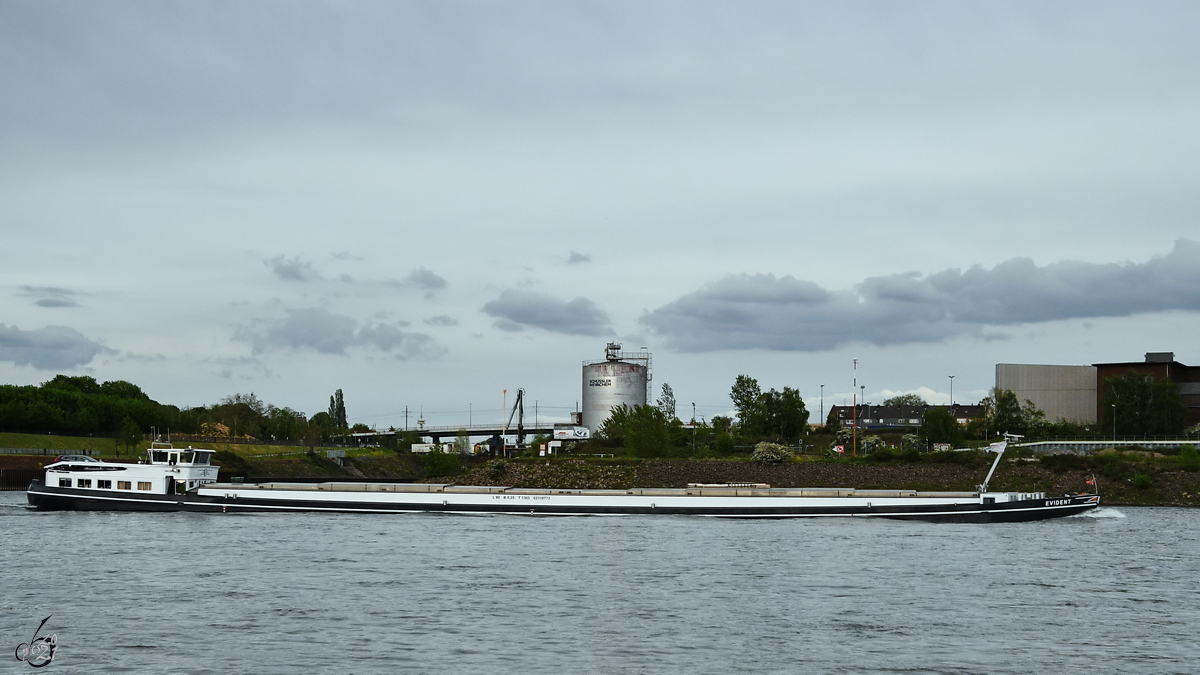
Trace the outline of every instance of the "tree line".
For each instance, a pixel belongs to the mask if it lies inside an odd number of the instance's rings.
[[[589,445],[594,449],[620,449],[637,457],[703,457],[747,453],[763,442],[795,447],[801,443],[822,448],[851,445],[852,429],[840,427],[839,419],[831,412],[825,426],[809,430],[809,412],[796,388],[763,391],[755,378],[739,374],[730,390],[735,417],[716,416],[708,423],[694,421],[688,426],[675,416],[676,401],[670,386],[665,384],[656,405],[618,406]],[[1185,430],[1186,411],[1175,383],[1136,372],[1104,379],[1101,391],[1101,419],[1097,424],[1086,426],[1062,420],[1050,420],[1031,400],[1020,401],[1015,392],[994,387],[980,403],[981,414],[961,424],[949,407],[931,406],[917,394],[905,394],[886,399],[882,405],[925,407],[922,423],[910,433],[892,432],[901,447],[911,450],[930,449],[933,444],[959,445],[969,440],[988,440],[1007,432],[1033,437],[1070,436],[1105,436],[1114,430],[1118,436],[1200,434],[1200,425]],[[883,437],[858,431],[859,450],[868,452],[887,446]]]
[[[736,418],[717,416],[709,422],[693,420],[687,425],[675,415],[676,403],[673,390],[665,383],[656,405],[618,406],[601,426],[596,438],[588,445],[594,449],[620,449],[638,457],[710,457],[728,455],[743,451],[747,452],[759,442],[769,442],[795,446],[808,431],[809,412],[797,390],[786,386],[782,391],[770,390],[764,393],[755,378],[739,374],[730,393],[737,413]]]
[[[288,442],[314,445],[330,441],[351,431],[368,430],[364,425],[348,426],[343,392],[340,388],[330,398],[329,409],[306,418],[298,411],[265,403],[254,394],[232,394],[211,405],[183,408],[154,401],[137,385],[121,380],[98,382],[92,377],[59,375],[40,385],[0,385],[0,430],[13,432],[108,436],[124,439],[128,445],[155,428],[162,434],[191,435],[246,442]]]

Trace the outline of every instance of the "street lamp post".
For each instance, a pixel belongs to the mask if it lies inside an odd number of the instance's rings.
[[[950,381],[950,385],[951,407],[953,408],[954,404],[953,387],[953,381],[955,377],[953,374],[949,376]]]
[[[1113,436],[1114,443],[1116,439],[1116,405],[1111,403],[1112,414]]]
[[[856,375],[857,365],[857,359],[853,359],[854,377],[852,387],[853,402],[852,417],[852,456],[856,457],[857,445],[857,434],[858,420],[857,416],[858,406],[857,392],[853,392],[853,388],[857,388],[857,379]]]
[[[693,456],[695,455],[696,449],[696,406],[694,402],[692,402],[693,412],[692,422],[693,434]]]
[[[825,419],[823,411],[823,389],[825,385],[821,383],[820,388],[820,414],[821,424],[824,425],[825,423]]]

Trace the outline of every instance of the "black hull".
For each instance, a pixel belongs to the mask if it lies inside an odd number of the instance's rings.
[[[672,508],[636,506],[588,506],[493,504],[458,504],[382,503],[365,500],[311,500],[256,498],[252,500],[196,495],[150,495],[102,493],[92,490],[32,485],[28,492],[29,504],[41,510],[116,511],[226,513],[300,511],[357,513],[488,513],[557,516],[586,515],[684,515],[735,518],[864,517],[966,523],[1023,522],[1075,515],[1098,507],[1098,495],[1083,495],[983,505],[979,504],[934,505],[815,507],[805,506],[757,507],[707,507],[702,505]]]

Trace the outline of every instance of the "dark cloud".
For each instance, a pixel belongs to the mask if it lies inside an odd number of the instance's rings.
[[[420,333],[402,331],[397,327],[385,324],[378,324],[365,327],[359,332],[358,339],[361,344],[373,346],[380,350],[392,354],[399,360],[417,359],[434,359],[444,354],[445,349],[439,346],[430,336]]]
[[[482,311],[500,320],[495,323],[497,328],[510,331],[520,330],[522,326],[531,326],[554,332],[579,335],[606,335],[612,333],[608,315],[597,307],[592,301],[582,297],[569,301],[563,301],[544,294],[527,291],[509,289],[502,292],[499,298],[484,305]]]
[[[287,258],[286,256],[278,256],[263,263],[281,280],[290,281],[307,282],[321,280],[321,276],[313,267],[311,262],[302,260],[298,257]]]
[[[116,352],[88,338],[72,328],[61,326],[50,326],[35,330],[23,331],[15,326],[9,327],[0,323],[0,361],[8,361],[18,365],[28,365],[41,370],[67,369],[87,364],[98,354]]]
[[[583,254],[572,250],[569,254],[567,262],[572,265],[576,264],[592,262],[592,256],[587,254]]]
[[[323,308],[288,310],[286,318],[274,320],[261,320],[240,329],[233,339],[250,343],[255,353],[279,350],[310,350],[330,354],[345,354],[345,350],[356,343],[357,321],[349,317],[333,314]]]
[[[51,308],[78,307],[79,303],[74,299],[79,293],[68,289],[56,287],[45,287],[21,286],[22,293],[28,297],[39,298],[33,303],[37,306]]]
[[[429,325],[444,326],[453,326],[458,325],[459,322],[455,319],[447,315],[437,315],[425,319],[424,322]]]
[[[828,291],[810,282],[766,274],[729,276],[644,315],[640,320],[680,350],[761,349],[819,352],[856,341],[881,345],[937,342],[966,333],[984,337],[984,326],[1027,324],[1074,318],[1115,317],[1169,310],[1200,310],[1200,243],[1179,239],[1169,254],[1142,263],[1100,264],[1069,261],[1040,266],[1025,258],[1010,259],[989,270],[976,265],[965,272],[953,269],[927,276],[912,273],[868,278],[853,291]]]
[[[429,291],[441,289],[447,286],[447,281],[443,278],[435,273],[424,268],[419,268],[407,276],[404,281],[405,284]]]
[[[71,300],[52,298],[47,298],[36,301],[34,304],[41,307],[53,308],[72,307],[77,307],[79,304]]]
[[[251,344],[255,354],[273,351],[315,351],[319,353],[342,355],[351,347],[362,346],[393,354],[399,359],[420,358],[435,358],[445,352],[429,335],[402,331],[395,326],[386,324],[368,324],[360,329],[358,321],[350,317],[336,314],[322,308],[288,310],[286,318],[257,321],[238,330],[233,339]]]

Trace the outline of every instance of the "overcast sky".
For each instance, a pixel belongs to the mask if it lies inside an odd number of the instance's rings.
[[[1183,363],[1200,363],[1200,4],[1192,2],[503,2],[70,2],[5,0],[0,12],[0,383],[38,384],[59,373],[131,380],[164,404],[203,405],[237,392],[313,414],[342,388],[351,422],[403,426],[405,409],[434,425],[499,419],[503,391],[525,387],[541,418],[564,418],[581,398],[581,361],[602,357],[607,340],[652,350],[654,385],[671,384],[682,416],[727,414],[734,377],[747,373],[767,388],[797,387],[812,411],[849,401],[855,375],[871,402],[905,391],[943,402],[974,402],[993,385],[996,363],[1089,363],[1140,360],[1146,351],[1173,351]]]

